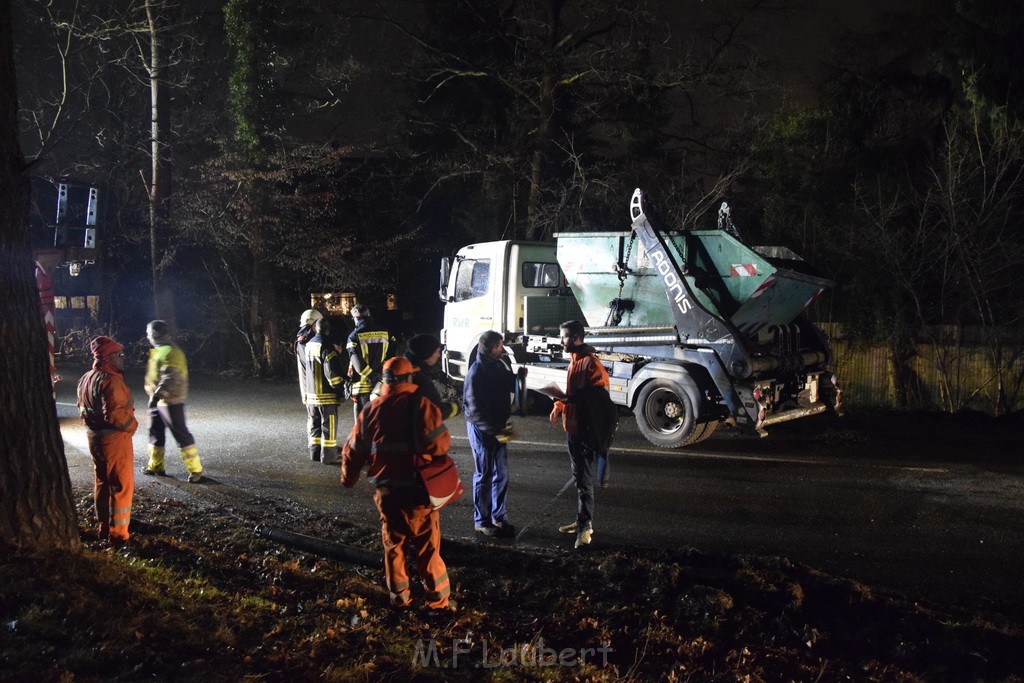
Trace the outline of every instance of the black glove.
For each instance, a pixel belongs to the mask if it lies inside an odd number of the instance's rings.
[[[148,408],[151,409],[156,408],[159,400],[158,396],[154,395],[150,397],[148,404]]]

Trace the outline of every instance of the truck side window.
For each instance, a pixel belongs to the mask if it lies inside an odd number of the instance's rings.
[[[471,299],[485,295],[488,291],[490,271],[490,259],[475,260],[465,259],[459,263],[456,279],[454,298],[455,302]]]
[[[521,281],[523,287],[531,288],[552,288],[559,287],[561,283],[559,267],[557,263],[523,262]]]

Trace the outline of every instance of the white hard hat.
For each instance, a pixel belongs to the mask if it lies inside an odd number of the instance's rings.
[[[307,309],[301,314],[300,321],[300,325],[310,325],[323,318],[322,314],[317,309]]]

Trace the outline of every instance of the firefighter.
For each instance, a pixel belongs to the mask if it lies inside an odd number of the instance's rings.
[[[301,400],[307,411],[308,449],[313,460],[320,460],[319,449],[314,452],[312,430],[314,411],[307,402],[306,389],[307,381],[305,344],[316,334],[314,323],[323,317],[317,309],[308,309],[300,315],[300,326],[297,332],[293,350],[296,356],[298,380]]]
[[[151,345],[144,385],[149,398],[148,406],[150,414],[149,445],[149,461],[143,473],[152,476],[165,476],[164,458],[166,430],[169,429],[179,447],[184,466],[189,473],[188,479],[189,483],[198,483],[203,480],[202,467],[195,439],[186,426],[185,403],[188,392],[188,368],[186,356],[180,348],[174,344],[167,323],[162,320],[153,320],[147,326],[147,337]]]
[[[426,592],[425,601],[430,609],[446,609],[449,605],[450,584],[445,564],[440,553],[441,536],[439,512],[433,509],[416,467],[417,455],[428,459],[445,455],[450,448],[450,437],[437,407],[417,391],[410,378],[418,369],[402,357],[388,360],[384,365],[382,395],[367,406],[359,415],[342,452],[341,481],[346,488],[352,488],[359,479],[362,468],[368,465],[368,476],[374,480],[376,487],[374,496],[381,518],[385,576],[392,606],[409,607],[412,601],[409,578],[406,568],[406,551],[411,552]]]
[[[305,345],[305,399],[308,415],[310,459],[329,465],[338,465],[337,421],[338,417],[339,394],[343,391],[345,378],[341,346],[330,342],[330,321],[322,317],[314,323],[315,334]]]
[[[94,502],[99,525],[99,537],[116,547],[128,542],[134,482],[132,437],[138,426],[131,392],[123,378],[124,357],[122,345],[109,337],[99,336],[91,342],[90,347],[94,360],[92,369],[79,380],[77,392],[77,405],[87,428],[89,449],[94,463]]]
[[[572,359],[567,369],[566,399],[555,401],[549,419],[554,426],[561,425],[565,431],[571,469],[578,495],[577,521],[558,527],[561,533],[576,534],[575,549],[591,543],[593,533],[594,499],[593,473],[596,464],[603,485],[607,483],[607,453],[596,452],[583,438],[578,407],[574,400],[580,392],[588,387],[602,387],[606,389],[609,385],[608,372],[595,354],[594,348],[584,343],[585,330],[581,321],[573,320],[560,324],[560,340],[564,350],[570,354]]]
[[[350,311],[356,326],[347,338],[347,348],[350,360],[349,371],[352,381],[352,397],[354,418],[358,418],[359,413],[370,400],[376,386],[380,382],[383,363],[394,355],[395,340],[387,330],[373,323],[369,307],[364,304],[355,304]]]

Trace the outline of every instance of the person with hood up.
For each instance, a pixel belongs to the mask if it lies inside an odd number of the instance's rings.
[[[441,353],[440,342],[435,336],[428,334],[418,334],[409,339],[407,343],[407,350],[404,355],[409,362],[420,370],[413,374],[412,380],[417,386],[420,393],[438,407],[444,420],[457,416],[461,410],[457,401],[443,401],[431,375],[431,371],[438,361]]]
[[[516,390],[516,376],[504,360],[504,342],[501,334],[492,330],[484,333],[479,340],[476,357],[470,366],[465,378],[463,400],[468,436],[474,457],[473,497],[474,501],[474,528],[477,533],[505,538],[514,538],[515,530],[509,519],[506,504],[508,484],[507,446],[510,430],[508,421],[511,415],[511,394]],[[519,373],[525,377],[526,368],[521,366]]]
[[[559,532],[576,534],[575,549],[590,543],[593,535],[594,498],[593,471],[596,463],[602,484],[607,483],[607,454],[595,452],[583,437],[584,425],[580,424],[581,414],[576,400],[582,392],[592,387],[603,387],[606,391],[609,384],[609,375],[592,347],[584,343],[584,327],[581,321],[573,320],[560,324],[560,340],[565,352],[570,353],[571,361],[567,369],[565,399],[555,401],[549,417],[553,425],[561,425],[565,431],[571,469],[578,495],[577,521],[559,527]]]
[[[99,525],[99,539],[108,539],[111,545],[119,546],[128,541],[134,485],[134,455],[132,437],[139,426],[135,416],[132,395],[123,378],[124,357],[122,345],[110,337],[100,336],[91,341],[90,348],[94,359],[92,369],[79,380],[77,391],[77,404],[88,431],[87,435],[90,453],[94,463],[94,503]]]
[[[162,320],[153,320],[147,326],[147,337],[151,345],[144,385],[149,398],[148,406],[150,414],[149,443],[149,461],[143,473],[153,476],[162,476],[166,475],[164,462],[166,430],[170,430],[179,447],[184,466],[189,473],[188,479],[189,483],[197,483],[203,480],[203,470],[195,440],[187,427],[185,407],[188,391],[188,368],[186,356],[180,348],[174,344],[167,323]]]

